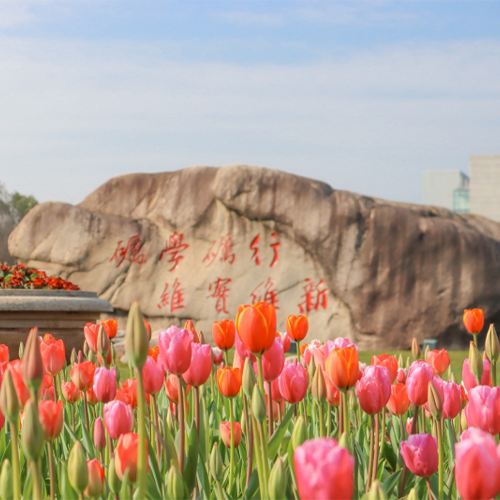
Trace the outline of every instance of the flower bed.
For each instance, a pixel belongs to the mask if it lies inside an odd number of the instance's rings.
[[[15,265],[11,267],[7,265],[0,264],[0,289],[36,289],[59,290],[81,290],[78,286],[59,277],[53,277],[47,276],[45,272],[27,267],[23,264]]]

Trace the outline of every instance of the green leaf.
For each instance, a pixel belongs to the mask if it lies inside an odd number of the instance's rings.
[[[254,469],[250,478],[250,479],[247,490],[245,492],[245,497],[244,495],[245,500],[249,500],[253,498],[255,498],[255,496],[259,490],[259,484],[258,473],[256,469]]]
[[[397,469],[396,468],[397,461],[397,457],[392,446],[389,445],[384,439],[382,442],[382,447],[380,455],[381,457],[386,459],[393,470]]]
[[[155,494],[153,494],[152,498],[157,498],[161,497],[162,478],[159,469],[155,452],[152,447],[151,443],[148,439],[147,443],[148,447],[149,463],[152,473],[153,479],[153,483],[152,485],[148,483],[148,490]],[[148,474],[148,480],[152,476]]]
[[[196,482],[196,476],[199,448],[198,436],[196,427],[194,423],[191,426],[189,437],[188,451],[187,460],[184,471],[184,480],[188,491],[189,496],[194,489]]]
[[[60,468],[61,488],[62,498],[69,500],[78,500],[78,495],[72,487],[69,481],[67,470],[67,464],[62,461]]]
[[[268,447],[268,456],[273,463],[276,458],[278,451],[286,431],[289,423],[294,413],[294,405],[291,405],[283,418],[282,422],[276,429],[272,437],[269,442]]]
[[[388,498],[392,493],[393,489],[398,485],[402,470],[399,470],[388,477],[383,483],[383,488]]]

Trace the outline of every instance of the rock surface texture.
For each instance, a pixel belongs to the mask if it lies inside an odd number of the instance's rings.
[[[443,209],[389,202],[338,190],[320,182],[261,167],[236,165],[218,168],[194,167],[174,172],[126,175],[109,180],[77,206],[54,202],[40,204],[27,215],[9,237],[9,250],[17,259],[63,277],[111,302],[117,315],[124,319],[131,302],[137,299],[155,331],[191,318],[210,340],[212,320],[235,317],[238,304],[262,300],[274,302],[278,308],[278,329],[283,331],[286,314],[309,313],[310,325],[308,340],[349,336],[362,349],[409,348],[412,338],[438,338],[444,347],[466,345],[468,339],[461,322],[464,307],[482,306],[489,321],[500,320],[500,225],[484,218],[458,215]]]

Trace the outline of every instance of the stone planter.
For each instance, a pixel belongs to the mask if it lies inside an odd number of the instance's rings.
[[[102,313],[109,313],[114,310],[108,301],[98,298],[94,292],[54,290],[38,290],[15,289],[11,290],[0,290],[0,343],[9,346],[10,360],[18,358],[18,350],[20,342],[25,342],[30,329],[37,326],[40,334],[51,333],[57,339],[61,339],[65,342],[67,360],[69,359],[72,349],[82,349],[84,337],[83,330],[86,323],[96,321]]]

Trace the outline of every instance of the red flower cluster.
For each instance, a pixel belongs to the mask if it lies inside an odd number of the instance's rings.
[[[47,276],[45,272],[27,267],[23,264],[15,265],[11,267],[0,264],[0,289],[52,289],[79,290],[78,286],[59,277],[53,277]]]

